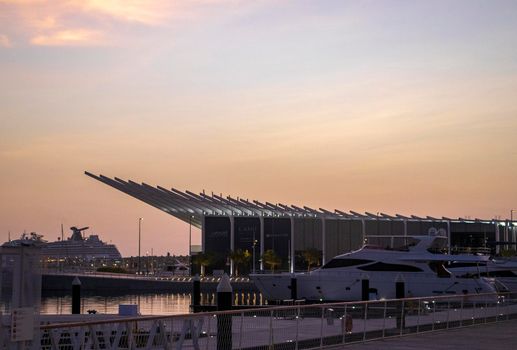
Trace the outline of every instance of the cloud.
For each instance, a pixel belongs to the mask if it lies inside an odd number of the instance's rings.
[[[67,30],[55,31],[49,34],[45,35],[40,35],[36,36],[31,39],[31,44],[41,46],[72,46],[89,45],[102,42],[102,34],[96,31],[85,29],[71,29]]]
[[[0,47],[2,47],[7,48],[12,46],[12,45],[9,38],[5,35],[4,34],[0,34]]]
[[[11,41],[22,44],[60,46],[74,45],[89,46],[103,45],[123,42],[126,34],[135,28],[142,27],[170,27],[174,21],[186,21],[190,23],[212,15],[217,8],[225,10],[229,8],[238,8],[242,0],[183,0],[179,1],[165,0],[0,0],[0,18],[4,35],[11,39],[10,41],[3,40],[0,45],[4,46]]]
[[[172,7],[171,2],[167,1],[130,0],[90,0],[88,1],[78,1],[76,2],[78,6],[82,7],[83,11],[96,14],[101,14],[110,16],[118,20],[130,22],[137,22],[151,25],[163,22],[171,13]]]
[[[146,0],[54,0],[50,1],[38,0],[0,0],[0,13],[3,21],[4,33],[0,37],[0,46],[9,46],[10,42],[7,36],[16,40],[34,45],[48,45],[52,46],[65,45],[97,45],[108,42],[110,38],[117,35],[112,29],[118,24],[148,26],[165,25],[170,19],[187,12],[185,8],[197,2],[175,2],[163,0],[150,1]]]

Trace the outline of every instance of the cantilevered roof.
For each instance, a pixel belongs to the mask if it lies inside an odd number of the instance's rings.
[[[160,186],[152,186],[145,183],[139,183],[129,180],[123,180],[117,177],[111,178],[101,175],[96,175],[86,171],[86,175],[108,185],[144,202],[200,229],[204,215],[226,216],[247,216],[306,217],[318,217],[344,219],[406,220],[415,221],[468,221],[464,219],[453,220],[446,218],[438,219],[428,216],[424,218],[413,215],[409,217],[398,214],[394,216],[383,213],[374,214],[367,212],[363,214],[353,211],[346,212],[336,209],[332,211],[323,208],[315,209],[304,206],[289,205],[278,203],[264,202],[236,197],[217,195],[212,192],[209,196],[203,192],[197,194],[188,190],[184,191],[173,188],[167,188]],[[493,222],[493,220],[482,220],[486,222]],[[480,218],[474,221],[480,222]]]

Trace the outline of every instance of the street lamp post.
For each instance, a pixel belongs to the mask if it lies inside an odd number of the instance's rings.
[[[141,271],[141,223],[143,219],[143,218],[140,217],[138,220],[139,224],[138,233],[138,275],[140,275]]]
[[[253,236],[252,253],[252,257],[253,261],[252,270],[254,274],[256,273],[255,264],[255,249],[257,244],[257,240],[255,238],[255,233]]]
[[[192,273],[192,258],[191,243],[191,239],[192,229],[191,231],[192,225],[192,220],[193,216],[191,214],[189,217],[189,246],[188,250],[189,268],[189,274],[191,277]]]

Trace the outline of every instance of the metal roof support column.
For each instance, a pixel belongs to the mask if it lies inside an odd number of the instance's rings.
[[[264,219],[263,215],[259,215],[260,227],[260,271],[264,271],[264,263],[262,257],[264,253]]]
[[[403,220],[404,226],[404,236],[407,236],[407,220],[405,219]]]
[[[497,243],[500,241],[499,232],[499,226],[498,221],[495,221],[495,240],[496,246],[495,244],[496,250],[496,254],[499,254],[500,252],[500,245]]]
[[[451,220],[447,220],[447,254],[450,254],[451,252],[451,236],[452,238],[451,229]]]
[[[447,220],[447,250],[448,254],[451,254],[451,225],[450,220]]]
[[[290,273],[294,273],[295,267],[295,250],[294,252],[295,245],[295,241],[294,243],[295,237],[294,230],[295,226],[294,221],[294,217],[291,216],[290,219],[291,230],[290,237]]]
[[[232,215],[229,216],[230,222],[230,248],[231,252],[234,252],[235,248],[235,243],[234,245],[235,237],[235,227],[234,229],[235,223],[234,216]],[[234,264],[233,259],[230,259],[230,276],[233,276],[234,270]]]
[[[206,216],[203,214],[201,218],[201,238],[202,252],[204,253],[206,252],[205,247],[205,233],[206,235],[205,229],[205,225],[206,219],[205,221]]]
[[[362,245],[364,245],[366,237],[365,222],[364,217],[362,220],[361,218],[362,226]]]
[[[326,222],[325,217],[323,217],[321,218],[322,224],[322,264],[323,266],[326,262]]]
[[[509,235],[508,229],[509,227],[509,223],[507,219],[505,222],[504,240],[505,242],[504,248],[505,246],[505,250],[508,250],[509,246],[508,247]]]

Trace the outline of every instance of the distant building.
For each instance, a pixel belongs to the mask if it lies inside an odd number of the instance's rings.
[[[303,258],[303,252],[310,248],[320,250],[322,264],[337,255],[361,247],[365,242],[386,246],[403,245],[405,236],[428,234],[439,234],[448,236],[449,250],[489,249],[492,254],[498,254],[501,249],[515,248],[517,230],[513,223],[508,220],[435,217],[426,217],[395,215],[349,212],[338,210],[313,209],[305,206],[301,207],[293,205],[275,204],[213,194],[197,193],[151,186],[117,178],[112,179],[102,175],[96,175],[86,172],[86,175],[147,203],[189,224],[201,229],[202,235],[202,251],[213,255],[214,259],[207,270],[222,269],[233,273],[233,262],[228,258],[229,252],[239,249],[254,252],[255,260],[251,260],[248,267],[238,269],[242,272],[250,271],[255,266],[258,271],[267,268],[260,258],[265,251],[272,250],[281,258],[281,270],[293,271],[306,269],[306,263]]]

